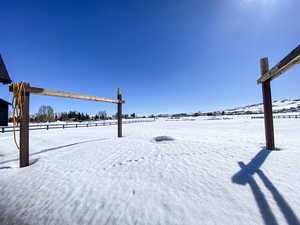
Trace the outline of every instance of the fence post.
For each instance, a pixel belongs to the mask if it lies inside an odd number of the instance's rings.
[[[25,95],[23,96],[22,97],[22,103],[23,101],[22,108],[22,115],[20,119],[20,149],[19,153],[20,159],[19,164],[20,168],[29,166],[29,107],[30,93],[25,91]],[[25,86],[25,90],[29,87],[29,83],[26,83]]]
[[[122,137],[122,92],[121,88],[118,88],[117,93],[117,98],[120,102],[118,104],[118,110],[117,114],[118,120],[118,137]]]
[[[265,128],[266,148],[269,150],[275,150],[274,133],[273,121],[272,102],[271,92],[270,79],[263,82],[262,83],[263,100],[264,104],[264,116]],[[260,60],[261,74],[264,75],[267,71],[268,73],[269,69],[268,58],[264,58]]]

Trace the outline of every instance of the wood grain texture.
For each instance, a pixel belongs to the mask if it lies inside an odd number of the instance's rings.
[[[116,104],[120,103],[120,100],[93,96],[86,95],[73,93],[69,92],[65,92],[52,90],[45,89],[34,87],[30,87],[26,89],[26,91],[32,94],[41,95],[58,97],[69,98],[84,100],[95,101],[105,102],[112,103],[116,103]],[[125,101],[121,101],[121,103],[125,103]]]
[[[257,81],[257,83],[261,83],[266,81],[267,80],[272,80],[278,77],[291,68],[297,64],[299,64],[300,62],[300,45],[297,47],[284,58],[270,70],[262,74],[262,75]]]
[[[264,106],[264,113],[265,131],[266,145],[266,149],[271,150],[275,150],[274,132],[273,117],[272,107],[271,86],[271,80],[269,79],[261,83],[263,84],[262,85],[263,98]],[[264,73],[268,72],[269,67],[268,58],[264,58],[260,60],[261,75],[262,74],[266,74]]]

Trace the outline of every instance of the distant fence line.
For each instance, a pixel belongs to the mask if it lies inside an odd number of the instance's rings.
[[[57,129],[74,128],[87,127],[91,127],[106,126],[117,125],[118,122],[116,121],[102,121],[104,122],[84,123],[74,123],[54,124],[35,124],[29,125],[29,130],[42,130]],[[137,123],[148,122],[154,122],[155,120],[156,119],[148,120],[144,120],[146,119],[142,120],[126,120],[121,123],[126,124]],[[2,133],[12,132],[14,131],[14,127],[12,126],[8,126],[4,127],[0,127],[1,134]],[[19,131],[20,130],[19,127],[15,127],[15,131]]]
[[[274,115],[273,118],[276,119],[290,119],[299,118],[300,120],[300,115]],[[252,116],[251,119],[264,119],[264,116]]]

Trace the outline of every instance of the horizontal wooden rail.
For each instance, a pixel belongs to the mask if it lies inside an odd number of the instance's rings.
[[[117,99],[112,99],[100,97],[86,95],[73,93],[69,92],[65,92],[53,90],[46,89],[34,87],[27,87],[26,90],[26,92],[37,95],[51,96],[55,97],[70,98],[84,100],[95,101],[113,103],[117,104],[120,103],[125,103],[125,101],[121,101]],[[12,86],[10,86],[10,91],[12,91]]]
[[[55,124],[33,124],[29,125],[29,130],[41,130],[60,129],[74,128],[89,127],[108,126],[113,125],[117,125],[118,122],[116,121],[103,121],[105,122],[93,123],[75,123]],[[148,122],[153,122],[156,120],[154,119],[152,120],[127,120],[122,122],[125,124],[137,123]],[[0,127],[0,133],[4,133],[13,132],[13,126],[6,126],[4,127]],[[18,131],[19,131],[19,127],[16,127],[15,130]]]
[[[283,74],[285,72],[297,64],[299,64],[300,62],[300,45],[297,47],[284,58],[270,70],[263,74],[257,81],[257,83],[261,83],[266,81],[268,80],[272,80]]]
[[[280,115],[278,116],[274,115],[273,118],[276,119],[300,119],[300,115]],[[251,119],[264,119],[264,116],[252,116]]]

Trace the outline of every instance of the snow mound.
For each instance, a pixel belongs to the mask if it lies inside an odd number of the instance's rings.
[[[175,139],[169,136],[158,136],[153,139],[156,143],[157,142],[172,141],[176,140]]]

